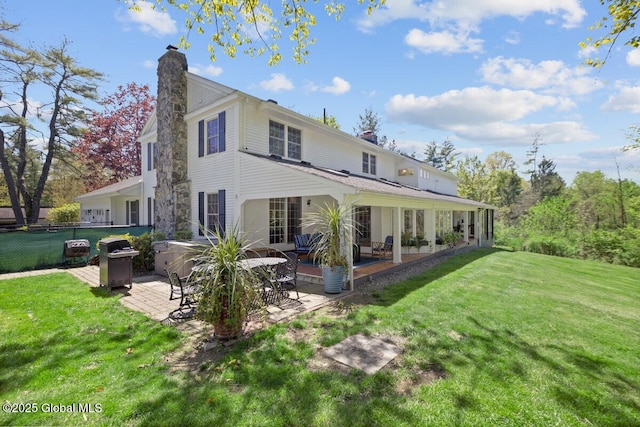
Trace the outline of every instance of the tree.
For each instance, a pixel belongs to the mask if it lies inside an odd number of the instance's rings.
[[[326,125],[339,130],[340,129],[340,125],[337,120],[336,116],[324,114],[324,116],[323,117],[319,117],[309,114],[308,117]]]
[[[458,194],[462,197],[491,204],[501,208],[506,208],[516,201],[522,190],[522,179],[517,175],[515,162],[510,154],[500,150],[489,155],[483,164],[477,156],[469,157],[462,161],[458,161],[454,171],[459,179],[458,186]]]
[[[623,34],[630,30],[633,34],[636,20],[640,11],[640,3],[636,0],[600,0],[601,5],[607,5],[607,14],[598,20],[589,29],[593,31],[600,31],[604,29],[604,34],[595,39],[588,37],[585,42],[579,42],[582,49],[592,48],[596,49],[602,46],[608,46],[606,55],[603,59],[597,58],[587,58],[584,62],[588,65],[598,68],[604,65],[609,56],[614,45]],[[640,35],[632,35],[623,43],[635,49],[640,46]]]
[[[173,7],[186,14],[185,25],[188,32],[186,36],[181,36],[180,47],[186,49],[190,47],[188,37],[192,30],[200,34],[210,33],[208,48],[212,62],[216,60],[217,49],[221,49],[229,57],[234,58],[239,48],[244,49],[244,53],[251,56],[269,54],[269,65],[277,65],[283,58],[278,44],[283,32],[288,32],[287,38],[292,41],[293,59],[296,63],[306,63],[306,58],[309,53],[308,47],[317,41],[311,35],[312,28],[316,23],[316,18],[306,0],[281,0],[280,4],[262,0],[256,0],[245,2],[238,2],[234,0],[140,0],[131,4],[130,8],[139,11],[141,3],[158,3],[165,11],[165,5]],[[338,0],[331,0],[323,5],[327,14],[339,20],[346,6]],[[386,0],[356,0],[359,5],[365,5],[368,15]]]
[[[523,173],[530,175],[530,180],[533,180],[537,171],[537,156],[539,151],[542,144],[542,139],[538,133],[534,137],[531,148],[527,152],[527,159],[523,164],[530,167]]]
[[[54,158],[67,151],[72,140],[80,136],[85,115],[82,100],[96,100],[96,82],[101,79],[102,74],[80,66],[66,53],[69,43],[66,39],[57,47],[50,47],[41,52],[35,49],[23,47],[0,33],[0,68],[3,78],[0,89],[4,109],[7,113],[0,117],[0,162],[17,224],[37,223],[44,190]],[[50,99],[40,106],[34,106],[29,95],[39,87],[49,90]],[[40,152],[41,165],[28,165],[28,153],[30,148]],[[30,189],[26,180],[29,172],[37,177],[35,188]],[[6,98],[8,93],[17,96],[15,100]],[[24,203],[26,218],[21,209]],[[15,165],[10,159],[15,156]]]
[[[490,175],[490,179],[492,191],[492,197],[490,203],[500,207],[507,207],[515,203],[522,191],[523,184],[522,179],[517,173],[515,162],[510,154],[502,151],[492,153],[488,156],[485,162]]]
[[[531,182],[532,189],[539,194],[541,200],[560,195],[563,190],[566,186],[563,179],[555,172],[556,164],[552,161],[544,156],[538,165],[537,170],[532,179]]]
[[[490,203],[491,195],[489,176],[486,165],[476,156],[471,157],[467,157],[463,160],[458,161],[455,172],[459,180],[457,189],[459,196],[473,200],[486,203]]]
[[[91,111],[91,116],[88,122],[88,127],[72,150],[86,169],[84,176],[86,190],[90,191],[141,174],[141,148],[137,139],[155,105],[155,97],[149,94],[149,85],[140,86],[134,83],[130,83],[125,86],[119,86],[117,91],[102,99],[101,104],[104,108],[103,112]]]
[[[447,139],[440,145],[434,141],[428,143],[424,153],[425,155],[425,163],[440,170],[449,171],[453,170],[455,166],[455,161],[459,153],[455,151],[454,145]]]
[[[627,139],[631,143],[623,147],[623,151],[627,151],[636,150],[640,149],[640,125],[630,125],[628,131],[625,135],[625,139]]]
[[[375,136],[377,145],[388,149],[393,152],[400,152],[394,139],[390,144],[386,135],[381,135],[381,129],[382,117],[371,108],[365,108],[364,114],[359,116],[359,121],[357,127],[353,128],[354,135],[359,137],[368,132]]]

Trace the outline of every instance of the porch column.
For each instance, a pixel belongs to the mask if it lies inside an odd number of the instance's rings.
[[[462,222],[463,222],[462,226],[463,234],[463,240],[467,243],[469,243],[469,231],[468,224],[469,218],[468,211],[463,211]]]
[[[393,209],[393,239],[393,263],[398,264],[402,262],[401,256],[402,250],[401,244],[402,224],[402,211],[401,207],[397,207]]]
[[[432,250],[432,252],[436,252],[436,210],[434,207],[430,212],[430,216],[429,220],[430,224],[429,229],[429,235],[427,238],[431,244]]]

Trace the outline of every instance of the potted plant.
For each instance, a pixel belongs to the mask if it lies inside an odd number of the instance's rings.
[[[302,223],[303,227],[313,228],[317,236],[314,245],[314,262],[319,261],[322,267],[324,289],[324,293],[338,293],[342,292],[346,268],[350,265],[346,254],[351,253],[351,247],[347,250],[346,245],[348,245],[356,229],[353,217],[353,206],[350,202],[346,202],[341,205],[327,203],[324,207],[318,207],[318,211],[308,213]]]
[[[235,227],[225,233],[217,230],[213,234],[213,240],[209,239],[199,250],[196,256],[198,264],[194,269],[191,279],[200,284],[201,289],[196,312],[196,318],[212,324],[214,329],[214,334],[217,339],[226,340],[234,338],[241,334],[249,311],[261,302],[256,285],[261,281],[256,272],[243,266],[241,261],[247,259],[248,247],[239,233],[239,228]]]

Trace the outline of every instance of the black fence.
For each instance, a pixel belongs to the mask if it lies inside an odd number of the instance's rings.
[[[63,253],[65,240],[85,239],[89,240],[91,249],[91,256],[98,254],[98,241],[108,236],[129,234],[133,236],[138,236],[152,230],[147,226],[128,227],[124,226],[106,226],[104,227],[56,227],[20,229],[12,231],[0,232],[0,273],[6,273],[57,267],[61,266],[64,260]]]

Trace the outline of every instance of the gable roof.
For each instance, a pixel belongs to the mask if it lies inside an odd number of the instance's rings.
[[[74,200],[81,200],[94,197],[107,197],[127,194],[134,190],[136,186],[142,186],[142,176],[135,176],[116,183],[112,184],[82,195],[75,197]]]

